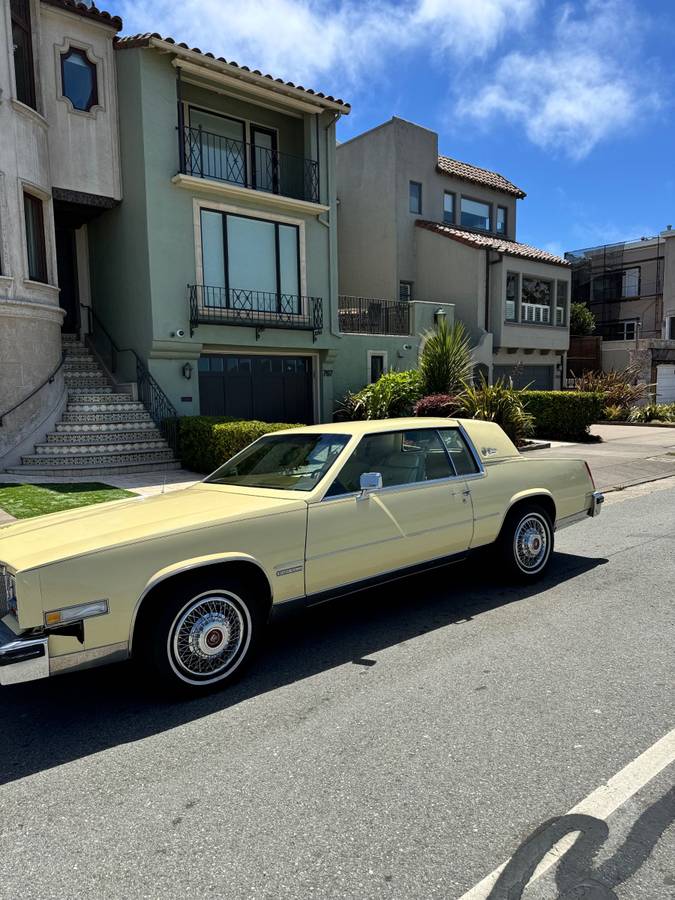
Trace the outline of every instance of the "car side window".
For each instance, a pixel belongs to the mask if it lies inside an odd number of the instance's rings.
[[[440,429],[438,432],[443,442],[458,476],[464,476],[476,474],[480,471],[479,467],[475,459],[459,429],[454,428],[452,429]]]
[[[360,491],[360,475],[366,472],[378,472],[382,475],[383,487],[396,487],[454,476],[442,442],[434,429],[415,429],[366,435],[360,442],[337,476],[325,497],[333,497]]]

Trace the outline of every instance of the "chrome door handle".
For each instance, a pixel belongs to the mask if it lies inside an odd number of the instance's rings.
[[[469,496],[471,493],[470,489],[465,489],[462,493],[463,496]]]

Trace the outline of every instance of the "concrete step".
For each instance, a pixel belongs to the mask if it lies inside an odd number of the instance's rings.
[[[158,463],[154,462],[127,464],[111,463],[74,466],[72,465],[54,466],[49,464],[49,460],[45,460],[45,464],[35,465],[28,464],[7,469],[8,473],[20,475],[42,475],[59,477],[82,476],[88,477],[109,474],[114,474],[118,475],[150,472],[157,473],[162,473],[182,468],[180,462],[174,461]]]
[[[156,425],[148,415],[148,420],[144,421],[129,423],[125,422],[77,424],[60,422],[56,424],[56,430],[55,434],[60,434],[76,436],[79,434],[115,436],[126,431],[132,431],[138,433],[145,433],[157,431]]]
[[[160,437],[159,439],[141,440],[134,442],[120,441],[116,440],[112,443],[98,443],[90,444],[84,441],[72,444],[56,443],[42,443],[35,446],[36,453],[40,456],[47,456],[51,458],[70,458],[74,456],[85,456],[101,454],[109,455],[132,454],[148,451],[162,451],[168,449],[166,442]]]
[[[98,448],[79,454],[35,454],[22,457],[22,463],[26,466],[41,468],[45,466],[57,469],[64,467],[76,468],[80,467],[113,465],[122,466],[130,466],[149,463],[158,465],[175,461],[171,448],[160,448],[136,449],[131,452],[124,450],[116,450],[112,452],[105,452]]]
[[[163,442],[163,437],[157,429],[148,429],[133,430],[128,427],[124,430],[112,432],[80,431],[72,433],[58,431],[48,435],[46,443],[36,445],[37,448],[44,446],[66,447],[86,445],[91,446],[106,446],[124,444],[132,444],[148,442]]]
[[[72,412],[66,411],[63,415],[61,421],[64,424],[91,425],[106,425],[117,424],[128,425],[133,423],[135,427],[138,422],[155,424],[145,409],[110,411],[80,411]]]

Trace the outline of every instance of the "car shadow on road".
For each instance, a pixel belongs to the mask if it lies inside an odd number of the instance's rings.
[[[263,651],[249,671],[234,685],[199,698],[174,700],[163,697],[141,681],[135,667],[127,663],[0,689],[0,785],[125,743],[133,742],[226,709],[257,696],[346,663],[370,664],[366,658],[381,650],[449,625],[469,629],[473,620],[491,610],[530,597],[606,563],[606,559],[556,553],[546,578],[532,586],[506,586],[490,573],[490,567],[463,562],[422,575],[410,577],[285,617],[268,628]]]

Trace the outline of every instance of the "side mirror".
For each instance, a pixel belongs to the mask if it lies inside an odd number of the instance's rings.
[[[374,491],[381,489],[383,485],[381,472],[366,472],[361,474],[360,479],[360,484],[361,496],[362,498]]]

